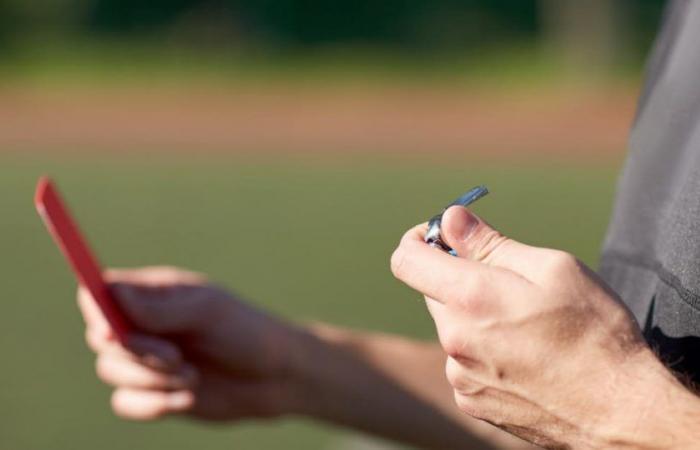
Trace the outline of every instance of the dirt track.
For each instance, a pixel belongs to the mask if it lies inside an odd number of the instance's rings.
[[[347,87],[266,87],[193,89],[165,88],[154,90],[130,87],[52,89],[40,89],[18,86],[0,89],[0,149],[7,151],[63,151],[73,149],[104,151],[124,150],[242,152],[280,152],[289,151],[323,153],[380,151],[393,153],[406,152],[457,153],[492,156],[533,155],[556,155],[587,159],[619,159],[625,148],[626,135],[633,115],[635,87],[609,85],[605,87],[538,89],[510,91],[397,87],[366,89]]]

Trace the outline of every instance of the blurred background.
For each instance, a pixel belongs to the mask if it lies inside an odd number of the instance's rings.
[[[200,270],[249,297],[253,303],[295,320],[319,319],[349,326],[431,339],[435,336],[419,296],[394,281],[387,267],[390,253],[405,229],[427,218],[473,184],[487,183],[493,193],[475,208],[504,232],[532,244],[564,248],[595,265],[624,151],[644,61],[663,8],[661,0],[432,0],[247,1],[243,0],[0,0],[0,274],[0,349],[3,359],[0,375],[0,449],[201,449],[237,448],[382,449],[392,445],[303,419],[213,427],[176,420],[153,424],[130,424],[112,417],[108,407],[109,391],[93,376],[93,358],[84,345],[81,321],[74,305],[74,280],[32,208],[33,185],[42,173],[54,175],[106,266],[134,266],[166,263]]]

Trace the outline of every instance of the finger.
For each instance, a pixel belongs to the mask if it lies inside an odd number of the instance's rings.
[[[504,236],[480,218],[462,206],[452,206],[443,215],[441,229],[442,235],[446,243],[455,250],[460,257],[477,261],[493,266],[510,270],[527,278],[536,277],[539,271],[537,262],[543,258],[548,249],[543,249],[527,245],[508,238]]]
[[[492,348],[490,341],[484,338],[478,330],[479,321],[467,316],[450,305],[446,305],[426,297],[426,304],[435,324],[439,342],[444,351],[449,357],[459,361],[466,367],[474,371],[482,371],[486,369],[482,362],[484,355],[489,355]]]
[[[178,346],[169,340],[154,336],[137,333],[133,333],[128,336],[127,344],[129,352],[134,355],[136,360],[145,365],[156,369],[173,371],[178,369],[183,363],[184,358],[182,352]]]
[[[133,269],[118,269],[114,268],[106,270],[104,274],[105,280],[109,283],[119,283],[154,288],[168,286],[175,284],[184,285],[200,285],[207,282],[206,277],[202,274],[173,267],[167,266],[150,266],[146,267]]]
[[[129,334],[126,349],[119,341],[112,339],[105,339],[103,335],[90,329],[86,329],[86,340],[90,348],[96,353],[113,355],[124,358],[128,358],[146,366],[159,370],[170,371],[176,371],[183,362],[183,355],[179,348],[173,343],[164,339],[152,336],[135,333]]]
[[[100,333],[106,336],[104,338],[113,337],[113,331],[89,291],[84,287],[79,285],[77,295],[78,305],[85,322],[87,328],[92,330],[96,333]]]
[[[94,353],[104,353],[108,352],[113,353],[121,353],[128,354],[129,352],[123,347],[119,341],[110,338],[106,335],[98,330],[91,328],[85,328],[85,339],[88,346]]]
[[[466,333],[461,333],[462,324],[455,320],[455,312],[451,307],[426,296],[426,305],[430,314],[434,321],[439,342],[441,346],[447,355],[454,358],[458,358],[466,355],[467,350],[466,341]]]
[[[475,395],[484,390],[485,386],[473,378],[473,371],[466,368],[463,361],[453,357],[448,357],[445,366],[445,374],[448,381],[455,391],[462,395]]]
[[[157,334],[186,332],[206,325],[210,318],[215,316],[215,293],[213,289],[196,285],[183,285],[179,284],[158,286],[142,284],[138,285],[127,283],[116,283],[111,286],[115,297],[126,314],[137,328],[146,332]]]
[[[425,295],[443,303],[460,302],[476,295],[484,299],[496,300],[498,285],[495,279],[501,275],[499,271],[477,262],[461,258],[455,258],[437,249],[430,247],[423,240],[425,226],[421,225],[408,231],[404,236],[391,258],[391,265],[392,271],[397,278]]]
[[[177,372],[166,372],[157,370],[139,363],[132,359],[109,354],[100,354],[96,361],[96,371],[99,378],[106,383],[115,386],[142,389],[178,390],[194,388],[198,379],[197,370],[189,364],[183,364]]]
[[[126,388],[119,388],[113,392],[111,403],[114,411],[120,417],[132,420],[152,420],[162,417],[167,414],[180,413],[190,410],[195,402],[194,394],[190,391],[186,390],[169,392],[163,391]]]

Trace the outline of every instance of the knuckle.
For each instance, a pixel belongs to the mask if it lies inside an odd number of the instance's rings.
[[[453,358],[449,357],[445,365],[445,371],[446,377],[451,386],[457,391],[461,391],[465,386],[464,374],[462,369],[457,361]]]
[[[471,397],[479,396],[484,390],[484,386],[470,377],[470,372],[460,361],[449,357],[445,367],[445,372],[449,383],[452,387],[454,391],[462,396]]]
[[[416,233],[416,228],[414,228],[405,233],[401,239],[397,247],[392,254],[390,263],[392,272],[396,278],[401,279],[405,278],[410,261],[411,256],[412,257],[417,244],[416,240],[419,239]]]
[[[161,389],[170,387],[171,383],[171,380],[169,376],[163,373],[158,372],[143,366],[137,367],[138,372],[131,376],[130,384],[144,389]]]
[[[457,406],[459,410],[468,415],[477,418],[481,418],[482,415],[481,412],[477,406],[477,402],[475,398],[471,396],[463,394],[455,390],[454,393],[454,399]]]
[[[163,374],[153,373],[148,373],[143,375],[141,380],[142,388],[149,389],[166,389],[171,387],[175,385],[175,381],[170,379],[167,375]]]
[[[558,250],[552,250],[548,262],[548,271],[554,274],[572,273],[578,266],[578,261],[572,254]]]
[[[109,363],[106,359],[104,355],[98,355],[95,361],[95,371],[99,379],[105,382],[108,382],[110,377]]]
[[[463,300],[467,303],[474,299],[479,297],[484,291],[486,287],[483,277],[478,274],[472,274],[464,279],[462,288]]]
[[[144,411],[140,411],[131,404],[128,394],[119,389],[118,389],[113,392],[111,399],[111,408],[115,415],[123,419],[130,420],[136,420],[142,418]]]
[[[97,334],[89,329],[85,329],[85,341],[89,349],[96,353],[100,351],[103,346],[103,342],[97,335]]]
[[[473,257],[478,261],[487,262],[500,246],[507,242],[509,239],[496,230],[488,228],[482,228],[482,232],[475,237],[472,244],[473,252]]]
[[[137,355],[137,359],[140,364],[153,369],[162,370],[170,369],[171,370],[177,369],[183,362],[181,355],[174,350],[168,347],[164,347],[163,349],[148,349],[138,354]]]
[[[404,247],[400,244],[394,251],[391,256],[390,265],[392,273],[397,279],[401,279],[404,272],[404,268],[406,261],[406,253]]]
[[[464,340],[461,334],[452,329],[448,329],[448,330],[440,334],[440,341],[444,351],[451,359],[458,359],[464,357],[465,345]]]
[[[128,400],[128,394],[122,389],[115,389],[112,393],[110,400],[111,407],[114,413],[118,416],[124,418],[132,418],[134,414]]]
[[[110,400],[110,404],[111,408],[115,415],[124,418],[128,417],[128,409],[124,403],[123,398],[121,391],[117,389],[112,394]]]
[[[468,312],[478,312],[482,303],[482,299],[484,298],[484,291],[488,288],[483,277],[478,274],[471,274],[463,279],[458,293],[457,304],[463,309]]]

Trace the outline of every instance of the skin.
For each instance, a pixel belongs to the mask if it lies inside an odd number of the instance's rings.
[[[454,206],[446,212],[443,221],[443,238],[461,256],[454,258],[423,243],[426,226],[420,225],[407,232],[392,257],[392,270],[397,277],[425,295],[426,303],[435,323],[441,344],[447,354],[446,371],[458,407],[468,415],[484,420],[542,446],[554,448],[698,448],[700,440],[696,426],[700,417],[700,403],[697,397],[683,387],[647,347],[633,318],[616,295],[589,269],[572,256],[561,251],[532,247],[507,238],[464,208]]]
[[[424,223],[407,232],[391,259],[394,275],[424,294],[437,329],[439,344],[412,341],[396,336],[346,330],[323,324],[295,325],[256,309],[196,273],[165,267],[112,271],[105,274],[120,304],[136,328],[124,345],[118,342],[88,293],[80,289],[78,299],[85,320],[88,345],[97,353],[96,373],[113,388],[112,407],[117,415],[134,420],[152,420],[178,414],[203,420],[230,421],[302,415],[342,425],[425,448],[532,448],[525,440],[550,448],[692,448],[700,439],[695,427],[700,416],[698,398],[683,387],[646,346],[634,321],[620,301],[590,270],[566,253],[523,245],[503,236],[462,207],[453,207],[443,217],[443,238],[461,256],[452,257],[423,243]]]
[[[185,415],[200,420],[230,422],[246,419],[271,419],[300,414],[425,448],[458,449],[532,448],[529,444],[461,413],[454,405],[450,388],[442,369],[444,353],[439,345],[388,335],[347,330],[324,324],[294,325],[252,307],[226,291],[210,283],[202,275],[170,267],[149,267],[140,269],[108,271],[105,275],[124,311],[138,331],[132,333],[124,345],[120,344],[87,291],[79,289],[78,301],[86,323],[86,341],[97,355],[96,370],[99,378],[114,388],[111,401],[114,412],[125,419],[148,421],[171,415]]]

